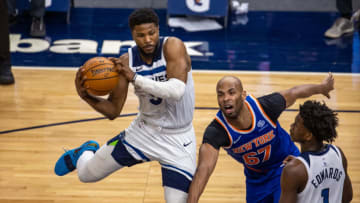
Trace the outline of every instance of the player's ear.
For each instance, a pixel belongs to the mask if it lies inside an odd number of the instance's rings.
[[[242,92],[242,96],[243,100],[245,100],[247,95],[247,93],[244,89]]]
[[[315,138],[313,135],[310,131],[307,131],[304,136],[304,140],[309,141],[313,139],[314,138]]]

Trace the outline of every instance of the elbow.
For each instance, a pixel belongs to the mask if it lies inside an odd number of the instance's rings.
[[[114,120],[118,117],[116,116],[108,116],[106,117],[110,120]]]
[[[177,92],[172,95],[172,98],[177,101],[181,100],[185,92],[185,88],[183,88],[183,89]]]
[[[119,113],[118,114],[116,113],[109,113],[105,115],[107,119],[112,120],[114,120],[118,117]]]
[[[175,79],[170,79],[172,83],[174,83],[173,89],[174,90],[170,91],[170,98],[175,99],[173,100],[180,101],[178,100],[182,99],[183,95],[185,94],[186,84],[182,81],[176,79],[174,80]]]

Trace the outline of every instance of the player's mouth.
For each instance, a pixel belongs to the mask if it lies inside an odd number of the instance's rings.
[[[144,46],[143,49],[145,52],[150,53],[154,50],[154,46],[152,45],[146,45],[148,46]]]
[[[232,105],[224,105],[224,109],[226,114],[232,113],[234,110]]]

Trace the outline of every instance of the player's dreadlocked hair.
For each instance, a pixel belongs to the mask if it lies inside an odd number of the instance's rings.
[[[337,115],[334,111],[327,107],[325,103],[321,103],[316,101],[307,101],[302,105],[300,105],[300,116],[302,117],[304,125],[315,137],[319,142],[326,141],[330,143],[334,141],[337,136],[336,128],[338,125],[338,120]]]
[[[133,11],[130,15],[128,21],[130,29],[133,30],[133,28],[137,25],[143,24],[146,23],[154,23],[157,27],[159,24],[159,19],[157,14],[152,9],[148,8],[143,8]]]

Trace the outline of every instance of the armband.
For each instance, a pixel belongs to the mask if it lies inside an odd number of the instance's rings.
[[[133,84],[137,87],[141,88],[144,91],[148,93],[153,95],[153,96],[165,99],[169,99],[170,98],[176,100],[180,100],[184,94],[185,92],[185,88],[186,86],[184,82],[176,78],[170,78],[168,81],[164,82],[155,81],[137,74],[136,77],[134,75],[134,80]]]

